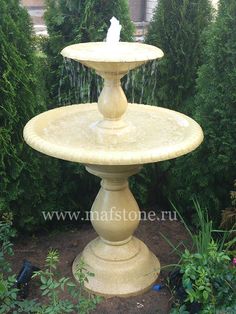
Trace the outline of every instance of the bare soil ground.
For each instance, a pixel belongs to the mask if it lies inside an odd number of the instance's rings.
[[[91,225],[82,225],[78,230],[65,231],[49,234],[43,234],[36,237],[20,237],[15,240],[15,255],[11,259],[13,265],[13,269],[17,274],[21,267],[23,259],[27,259],[37,266],[43,268],[46,255],[50,248],[58,249],[60,253],[60,261],[59,270],[63,276],[68,276],[72,277],[71,268],[72,263],[77,254],[82,251],[85,246],[93,239],[97,236]],[[162,266],[172,264],[178,262],[178,257],[172,251],[172,249],[159,233],[164,234],[170,241],[176,245],[182,241],[186,241],[188,237],[183,225],[179,222],[175,221],[162,221],[158,222],[142,221],[134,235],[144,241],[147,245],[159,258]],[[149,314],[165,314],[169,313],[171,305],[171,294],[167,288],[163,288],[159,292],[151,290],[142,295],[128,298],[119,298],[117,297],[105,299],[99,304],[93,314],[134,314],[138,313]],[[29,297],[33,298],[38,297],[38,289],[34,282],[31,282],[30,295]],[[163,282],[168,272],[164,271],[158,278],[157,283]]]

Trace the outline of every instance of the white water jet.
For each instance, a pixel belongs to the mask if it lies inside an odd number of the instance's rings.
[[[111,23],[111,24],[108,30],[106,40],[107,43],[116,43],[120,41],[120,34],[122,27],[117,19],[113,16],[110,21]]]

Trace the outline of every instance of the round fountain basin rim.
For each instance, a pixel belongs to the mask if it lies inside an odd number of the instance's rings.
[[[65,47],[60,53],[65,57],[79,61],[90,62],[114,64],[119,63],[134,63],[138,62],[145,63],[145,62],[157,59],[162,58],[164,55],[163,51],[159,48],[152,45],[142,43],[128,42],[120,42],[112,44],[105,42],[89,42],[87,43],[83,43],[75,44]],[[104,52],[106,54],[104,57]]]
[[[191,135],[188,140],[180,144],[172,145],[171,149],[163,150],[153,148],[142,152],[138,151],[125,153],[121,151],[112,152],[108,151],[87,151],[78,147],[72,148],[55,144],[40,137],[35,130],[37,123],[41,122],[45,119],[47,119],[48,114],[56,110],[67,110],[67,108],[79,107],[86,112],[85,105],[87,108],[88,104],[81,104],[79,105],[73,105],[56,108],[40,114],[29,121],[25,127],[23,136],[28,145],[40,152],[50,156],[65,160],[84,164],[105,165],[137,165],[155,162],[172,159],[186,154],[197,148],[203,140],[203,133],[201,127],[192,119],[182,114],[165,108],[136,104],[129,104],[129,106],[137,108],[141,106],[148,110],[161,110],[168,111],[172,114],[176,114],[180,117],[185,117],[191,125]],[[94,110],[97,110],[97,103],[94,104]]]

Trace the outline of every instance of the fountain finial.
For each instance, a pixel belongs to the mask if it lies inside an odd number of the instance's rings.
[[[122,26],[120,25],[119,20],[118,20],[113,16],[110,21],[111,23],[110,28],[109,28],[107,33],[106,42],[111,43],[116,43],[120,41],[120,34]]]

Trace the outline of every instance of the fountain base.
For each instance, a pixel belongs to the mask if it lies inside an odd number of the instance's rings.
[[[138,226],[140,219],[140,211],[138,205],[129,188],[128,179],[131,175],[136,174],[142,168],[138,165],[122,166],[87,165],[86,168],[88,172],[101,178],[101,187],[92,207],[90,217],[91,222],[99,237],[89,243],[84,250],[75,260],[73,266],[73,273],[76,279],[76,271],[81,258],[83,261],[87,270],[95,275],[88,278],[88,282],[85,282],[85,287],[93,293],[109,297],[112,296],[122,296],[126,297],[139,294],[149,289],[156,279],[160,271],[160,264],[158,260],[142,241],[133,236],[133,233]]]
[[[73,273],[76,279],[76,271],[81,258],[86,264],[86,269],[96,275],[88,278],[88,282],[85,283],[85,288],[91,292],[97,294],[107,297],[117,296],[122,297],[128,297],[134,295],[142,294],[150,288],[157,278],[160,272],[160,264],[157,258],[147,247],[144,243],[135,237],[131,237],[126,241],[122,241],[121,243],[114,245],[98,237],[87,245],[82,254],[78,255],[73,264]]]

